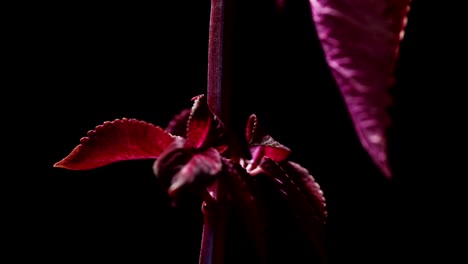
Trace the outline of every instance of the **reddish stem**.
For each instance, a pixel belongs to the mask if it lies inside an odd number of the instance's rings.
[[[230,76],[230,51],[229,53],[230,23],[231,15],[229,11],[232,9],[230,5],[232,1],[222,0],[211,0],[211,6],[208,55],[208,79],[207,96],[208,104],[212,112],[218,116],[223,122],[226,127],[230,127],[230,97],[231,93]]]
[[[230,89],[230,85],[228,79],[229,65],[226,58],[230,53],[226,51],[225,40],[228,35],[226,33],[225,16],[226,4],[227,0],[211,0],[210,27],[209,27],[208,62],[207,99],[210,110],[222,120],[227,129],[230,124],[230,107],[229,103]],[[202,206],[202,210],[204,217],[204,223],[200,253],[199,264],[220,264],[224,263],[224,244],[228,211],[226,207],[226,193],[221,183],[218,181],[207,189],[211,198],[205,199]]]
[[[204,218],[204,222],[201,247],[199,262],[201,264],[220,264],[224,263],[224,246],[226,231],[226,224],[229,211],[225,198],[226,196],[221,194],[225,193],[219,181],[208,189],[209,194],[211,197],[205,200],[202,205],[202,210]],[[218,200],[213,199],[215,196]]]

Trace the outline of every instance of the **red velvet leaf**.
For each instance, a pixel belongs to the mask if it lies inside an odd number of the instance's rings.
[[[164,149],[174,140],[173,136],[165,131],[161,128],[145,122],[134,119],[128,119],[124,118],[120,120],[118,119],[111,122],[106,122],[102,125],[97,126],[94,130],[89,131],[87,135],[80,140],[81,144],[75,147],[70,154],[60,161],[54,164],[54,167],[59,167],[74,170],[85,170],[100,167],[115,162],[127,160],[142,159],[156,159]]]
[[[259,124],[256,115],[252,114],[249,118],[247,123],[246,130],[246,139],[248,143],[249,149],[251,153],[253,162],[259,162],[263,156],[268,157],[278,162],[279,162],[287,158],[291,152],[291,150],[278,142],[265,132],[265,131]]]
[[[180,136],[185,138],[187,133],[187,125],[189,117],[190,117],[191,109],[185,109],[182,111],[171,120],[165,129],[165,130],[173,135],[175,135]]]
[[[294,163],[286,163],[281,165],[266,156],[260,165],[266,173],[270,175],[270,179],[280,192],[283,198],[285,199],[291,210],[302,227],[307,238],[312,242],[323,259],[326,260],[327,256],[325,248],[325,220],[326,214],[325,205],[325,201],[319,186],[311,175],[305,169]]]
[[[250,236],[255,243],[257,251],[262,263],[266,262],[266,229],[268,225],[266,215],[265,209],[256,193],[256,187],[255,178],[248,174],[244,168],[228,159],[223,159],[223,163],[227,169],[227,177],[221,178],[221,181],[228,186],[229,194],[234,205],[238,210],[243,221]]]
[[[390,122],[387,110],[391,100],[387,90],[394,84],[393,69],[398,56],[399,44],[403,37],[409,9],[410,0],[381,1],[369,0],[354,1],[348,0],[310,0],[312,15],[325,55],[326,59],[338,86],[342,93],[353,121],[358,136],[363,146],[383,173],[390,178],[391,174],[387,158],[387,146],[386,129]]]
[[[221,171],[222,167],[221,157],[218,151],[213,148],[208,148],[202,152],[192,155],[188,162],[182,165],[177,173],[173,176],[171,184],[169,188],[168,192],[170,196],[175,196],[181,187],[185,186],[190,185],[195,188],[198,188],[198,186],[205,187],[211,183],[215,180],[215,176]]]

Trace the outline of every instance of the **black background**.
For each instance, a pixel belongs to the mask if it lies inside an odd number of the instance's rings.
[[[26,5],[18,8],[10,22],[13,27],[8,72],[10,97],[4,98],[8,120],[6,129],[19,139],[4,138],[6,145],[14,145],[8,155],[18,163],[6,163],[5,179],[14,179],[16,189],[5,185],[12,223],[5,226],[10,235],[7,242],[16,259],[31,259],[57,263],[128,260],[127,263],[197,263],[202,223],[199,198],[190,196],[173,209],[152,173],[152,161],[121,162],[90,171],[69,171],[51,167],[54,163],[66,156],[89,130],[105,121],[123,117],[136,118],[164,127],[179,110],[191,107],[191,98],[206,91],[208,32],[210,1],[159,1],[155,4],[117,3],[64,3]],[[435,130],[456,131],[451,120],[455,115],[441,113],[442,95],[455,92],[451,88],[457,75],[445,58],[453,56],[453,49],[436,45],[442,25],[434,22],[437,15],[429,11],[429,2],[414,1],[395,74],[397,81],[391,92],[395,100],[391,113],[393,124],[389,132],[390,155],[395,177],[390,182],[379,172],[360,145],[339,92],[328,70],[310,17],[308,1],[288,1],[282,13],[275,10],[274,1],[243,1],[237,1],[233,46],[233,129],[241,135],[249,113],[256,113],[265,127],[275,139],[294,150],[291,159],[306,167],[321,185],[326,197],[329,213],[327,229],[330,258],[333,263],[399,263],[403,260],[453,256],[452,237],[459,230],[448,231],[458,207],[452,206],[461,193],[450,176],[463,175],[464,171],[456,171],[452,153],[444,147],[458,145],[458,131],[449,138]],[[234,245],[239,251],[232,254],[233,263],[248,263],[249,253]],[[291,254],[290,263],[296,263],[292,255],[298,254],[286,240],[283,255]],[[240,241],[241,235],[237,235],[232,241]],[[436,147],[443,147],[444,151],[435,151]]]

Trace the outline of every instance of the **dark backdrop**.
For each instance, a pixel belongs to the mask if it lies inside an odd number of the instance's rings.
[[[157,4],[113,3],[71,3],[31,5],[21,7],[15,20],[20,29],[14,30],[11,90],[18,101],[13,107],[15,114],[13,131],[21,139],[6,143],[13,144],[17,164],[7,178],[20,179],[19,188],[7,198],[12,206],[13,225],[6,226],[13,235],[8,244],[13,245],[15,257],[67,264],[74,260],[112,262],[125,259],[129,263],[190,263],[197,263],[202,223],[199,197],[189,196],[173,209],[152,173],[152,161],[123,162],[90,171],[69,171],[51,167],[54,163],[66,156],[87,132],[105,121],[124,117],[135,118],[163,126],[182,109],[191,107],[191,97],[206,92],[208,29],[210,1],[158,1]],[[340,94],[328,70],[310,17],[308,1],[288,1],[282,13],[275,10],[273,1],[237,1],[233,43],[232,87],[233,129],[241,136],[248,115],[255,112],[273,137],[293,150],[291,159],[308,168],[322,186],[328,205],[328,248],[333,263],[399,263],[401,259],[438,255],[448,240],[439,228],[453,199],[437,194],[442,187],[441,175],[448,174],[447,166],[441,166],[442,154],[433,150],[434,146],[444,145],[441,135],[434,132],[446,119],[432,115],[437,105],[423,96],[435,94],[429,87],[442,85],[441,73],[449,64],[437,64],[434,58],[445,58],[434,43],[437,38],[433,13],[427,12],[429,4],[415,1],[409,17],[409,22],[396,71],[397,82],[391,91],[396,101],[390,112],[394,121],[390,132],[390,156],[395,178],[388,182],[374,165],[359,143]],[[238,252],[230,252],[232,263],[248,263],[250,253],[241,243],[242,231],[232,233],[233,248]],[[278,253],[278,260],[291,255],[290,263],[300,263],[300,243],[284,240],[284,251]]]

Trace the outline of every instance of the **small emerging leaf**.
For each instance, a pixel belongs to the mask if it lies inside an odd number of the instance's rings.
[[[161,153],[174,139],[174,137],[159,127],[140,120],[123,118],[122,120],[117,119],[111,122],[106,122],[87,133],[87,137],[83,137],[80,141],[82,143],[75,147],[70,154],[60,161],[54,164],[54,167],[59,167],[74,170],[85,170],[100,167],[114,162],[139,159],[156,159]]]
[[[220,119],[215,115],[211,111],[208,107],[205,95],[198,95],[192,99],[194,102],[188,122],[187,127],[187,143],[185,143],[198,149],[202,148],[213,147],[222,152],[227,149],[227,140],[225,137],[224,125]]]
[[[201,148],[207,138],[210,131],[210,127],[212,119],[211,114],[206,102],[204,95],[200,95],[193,98],[194,102],[188,122],[187,135],[187,144],[190,144],[196,148]]]
[[[291,152],[291,150],[278,142],[265,132],[265,131],[258,123],[256,115],[252,114],[249,118],[247,123],[246,130],[246,139],[248,143],[249,149],[252,155],[252,161],[256,163],[260,162],[261,158],[265,156],[270,158],[277,162],[282,161],[288,157]]]

